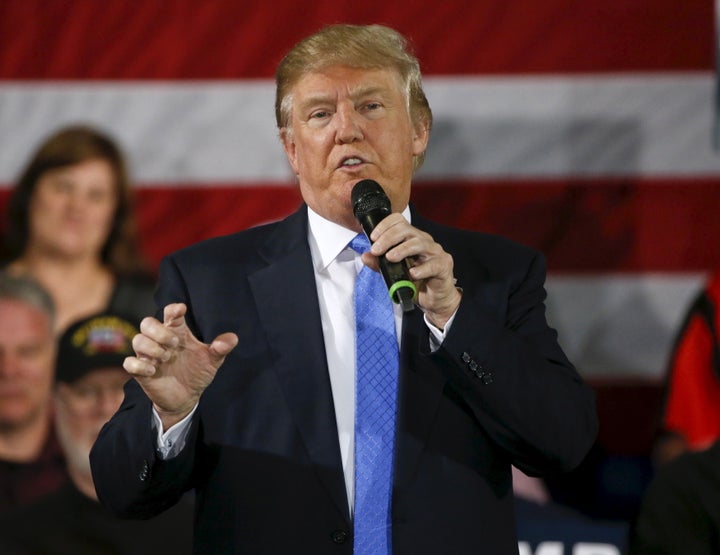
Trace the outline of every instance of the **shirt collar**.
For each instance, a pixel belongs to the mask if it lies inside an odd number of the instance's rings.
[[[308,207],[308,239],[316,272],[325,270],[328,266],[347,246],[350,241],[356,236],[356,232],[339,225],[324,218]],[[402,213],[406,220],[411,221],[410,206],[406,206]]]

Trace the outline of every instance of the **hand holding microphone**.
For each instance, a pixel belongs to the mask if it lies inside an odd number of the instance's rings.
[[[373,180],[366,179],[357,183],[353,188],[351,194],[354,215],[361,225],[368,239],[377,224],[391,213],[391,202],[379,184]],[[393,302],[400,304],[404,312],[413,311],[417,290],[408,273],[408,266],[406,261],[396,262],[390,262],[383,254],[379,259],[379,267],[389,291],[390,296]]]
[[[453,270],[453,259],[429,234],[414,227],[398,214],[391,214],[391,203],[381,186],[375,181],[367,179],[357,183],[351,193],[353,212],[368,237],[376,230],[375,235],[380,251],[376,246],[375,251],[383,253],[378,257],[378,265],[394,301],[402,306],[404,311],[410,311],[416,303],[436,327],[443,329],[447,320],[457,311],[461,298],[460,291],[456,288]],[[387,260],[388,253],[394,261]]]

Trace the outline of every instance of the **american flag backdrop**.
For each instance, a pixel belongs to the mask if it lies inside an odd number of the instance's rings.
[[[720,266],[720,153],[713,149],[715,82],[714,0],[415,0],[411,2],[326,0],[257,2],[236,0],[0,0],[0,209],[5,205],[9,190],[33,149],[47,134],[66,123],[93,123],[116,137],[128,155],[134,180],[143,245],[153,264],[170,251],[209,236],[227,233],[286,215],[298,205],[299,196],[278,139],[273,117],[273,70],[285,51],[301,38],[330,22],[381,23],[394,27],[410,38],[422,65],[435,124],[426,162],[416,178],[412,200],[426,216],[456,226],[502,234],[543,250],[549,260],[548,315],[571,359],[585,376],[660,378],[682,314],[709,271]]]

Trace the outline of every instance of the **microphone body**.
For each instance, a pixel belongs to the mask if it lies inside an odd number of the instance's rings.
[[[357,183],[353,188],[351,194],[354,215],[369,238],[376,225],[391,213],[391,203],[381,186],[374,180],[366,179]],[[379,259],[379,265],[381,273],[389,290],[389,294],[393,302],[400,304],[404,312],[408,312],[414,309],[414,302],[417,290],[408,273],[408,266],[406,260],[397,263],[388,261],[383,254]]]

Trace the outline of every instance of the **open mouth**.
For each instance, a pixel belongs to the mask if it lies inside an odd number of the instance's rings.
[[[355,167],[361,165],[365,161],[358,157],[347,157],[342,160],[340,167],[349,168]]]

